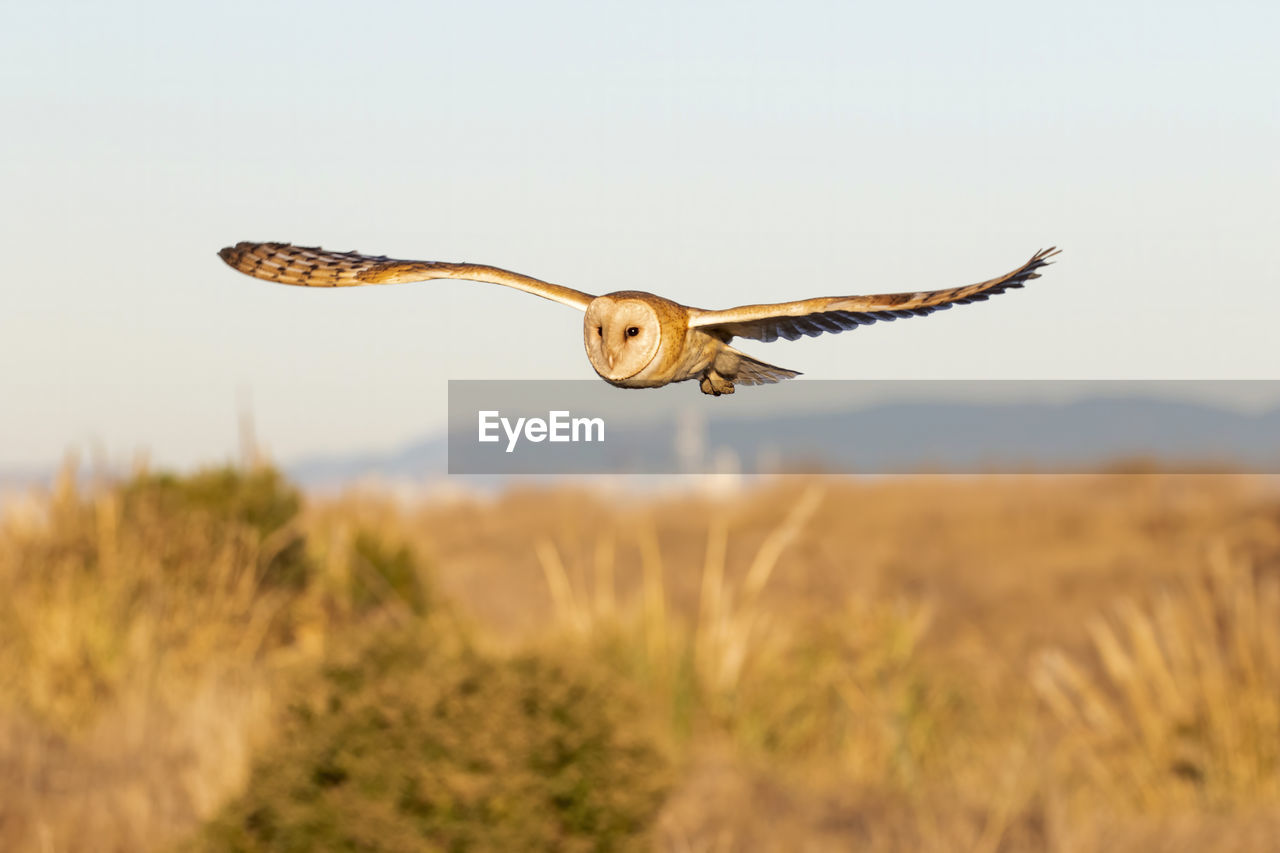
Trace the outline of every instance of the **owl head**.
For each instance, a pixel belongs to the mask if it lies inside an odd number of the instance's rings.
[[[589,360],[599,375],[609,381],[621,381],[633,377],[651,363],[662,345],[663,324],[655,307],[638,294],[634,296],[619,293],[597,297],[587,307],[584,320],[584,343]]]

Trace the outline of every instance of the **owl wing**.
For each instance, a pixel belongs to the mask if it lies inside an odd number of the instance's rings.
[[[1051,262],[1047,260],[1060,252],[1055,247],[1038,252],[1020,268],[998,278],[958,288],[923,292],[854,296],[820,297],[785,303],[749,305],[722,310],[690,309],[689,327],[698,327],[725,338],[741,337],[770,342],[780,337],[790,340],[829,332],[836,333],[878,321],[925,315],[959,304],[981,301],[1010,289],[1022,287],[1027,281],[1040,277],[1039,269]]]
[[[337,252],[282,243],[260,243],[243,242],[223,249],[218,254],[228,265],[241,272],[260,279],[291,285],[315,287],[335,287],[410,282],[434,279],[460,279],[505,285],[583,310],[595,297],[583,292],[494,267],[474,264],[400,260],[351,252]]]

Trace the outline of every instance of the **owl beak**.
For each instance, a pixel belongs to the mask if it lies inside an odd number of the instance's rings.
[[[614,354],[610,351],[606,351],[605,355],[607,363],[610,369],[612,369],[614,365]]]

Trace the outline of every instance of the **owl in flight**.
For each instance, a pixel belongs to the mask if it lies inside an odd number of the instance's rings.
[[[954,289],[861,296],[828,296],[783,303],[746,305],[722,310],[698,309],[643,291],[621,291],[597,296],[498,268],[476,264],[402,260],[274,243],[241,242],[218,253],[228,265],[250,276],[284,284],[314,287],[332,287],[410,282],[434,279],[458,279],[507,285],[584,311],[584,343],[592,367],[607,382],[623,388],[651,388],[697,378],[704,393],[718,396],[733,393],[736,385],[768,384],[795,377],[799,372],[764,363],[728,345],[733,338],[748,338],[764,342],[852,330],[861,325],[925,315],[959,304],[981,301],[1039,277],[1039,271],[1059,251],[1055,248],[1039,251],[1022,266],[998,278]]]

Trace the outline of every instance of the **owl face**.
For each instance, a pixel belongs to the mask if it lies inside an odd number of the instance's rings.
[[[592,301],[586,309],[584,324],[584,343],[589,360],[599,375],[609,381],[622,381],[634,376],[646,367],[659,351],[661,340],[661,323],[653,307],[638,299],[601,296]]]

